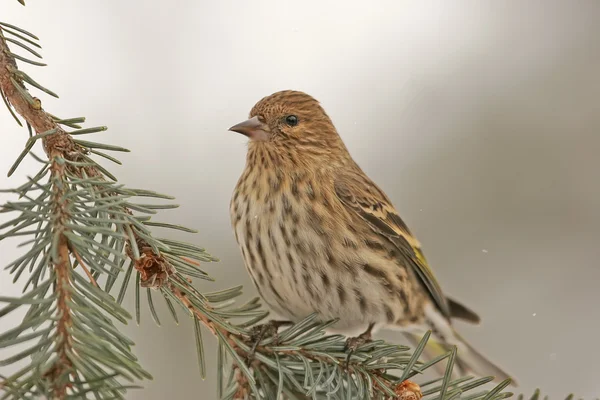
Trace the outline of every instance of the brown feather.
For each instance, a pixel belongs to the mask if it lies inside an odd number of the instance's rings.
[[[354,168],[345,170],[337,176],[335,183],[336,193],[342,202],[361,217],[375,232],[383,236],[394,244],[398,249],[401,264],[412,268],[431,297],[444,316],[450,319],[450,312],[446,299],[425,258],[420,249],[420,244],[410,233],[387,197],[356,165]]]

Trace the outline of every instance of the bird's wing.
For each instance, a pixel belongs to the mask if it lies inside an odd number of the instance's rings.
[[[420,245],[416,238],[412,235],[383,191],[361,171],[357,169],[343,172],[334,182],[335,191],[342,204],[352,212],[358,214],[373,231],[389,240],[399,250],[402,264],[413,268],[416,274],[444,316],[449,319],[451,315],[448,303],[440,287],[421,250]]]

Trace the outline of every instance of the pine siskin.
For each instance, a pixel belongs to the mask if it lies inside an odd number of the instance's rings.
[[[250,112],[250,119],[229,129],[250,137],[246,167],[235,188],[230,207],[233,228],[247,269],[262,298],[279,315],[295,322],[315,312],[322,321],[339,318],[336,329],[347,332],[363,332],[361,338],[369,338],[372,331],[381,327],[401,329],[411,338],[430,329],[439,345],[432,348],[443,352],[455,344],[458,349],[458,365],[462,370],[504,379],[509,376],[485,358],[458,335],[450,322],[454,317],[478,324],[480,318],[471,310],[444,295],[420,248],[420,244],[411,233],[384,192],[367,176],[353,160],[330,119],[318,102],[307,94],[296,91],[280,91],[260,100]]]

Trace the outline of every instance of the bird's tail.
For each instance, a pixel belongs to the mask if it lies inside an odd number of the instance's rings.
[[[510,377],[505,371],[490,361],[474,348],[464,339],[459,335],[448,321],[440,312],[430,306],[426,311],[427,324],[432,333],[427,345],[424,350],[423,355],[428,359],[432,359],[443,354],[448,352],[453,346],[457,346],[457,353],[455,361],[454,376],[463,376],[470,373],[480,376],[494,376],[496,381],[502,381]],[[414,344],[419,342],[423,335],[421,334],[405,332],[405,336]],[[443,373],[445,366],[443,363],[436,364],[437,369]],[[517,386],[516,382],[512,378],[512,386]]]

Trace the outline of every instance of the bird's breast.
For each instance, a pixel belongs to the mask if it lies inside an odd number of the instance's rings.
[[[339,318],[341,328],[373,322],[394,323],[407,317],[407,295],[408,277],[405,269],[390,258],[383,243],[377,246],[365,244],[373,242],[372,231],[361,226],[340,208],[333,189],[333,183],[327,176],[301,171],[287,171],[250,166],[246,168],[234,191],[230,209],[233,228],[247,269],[263,300],[280,316],[296,321],[316,311],[324,320]]]

